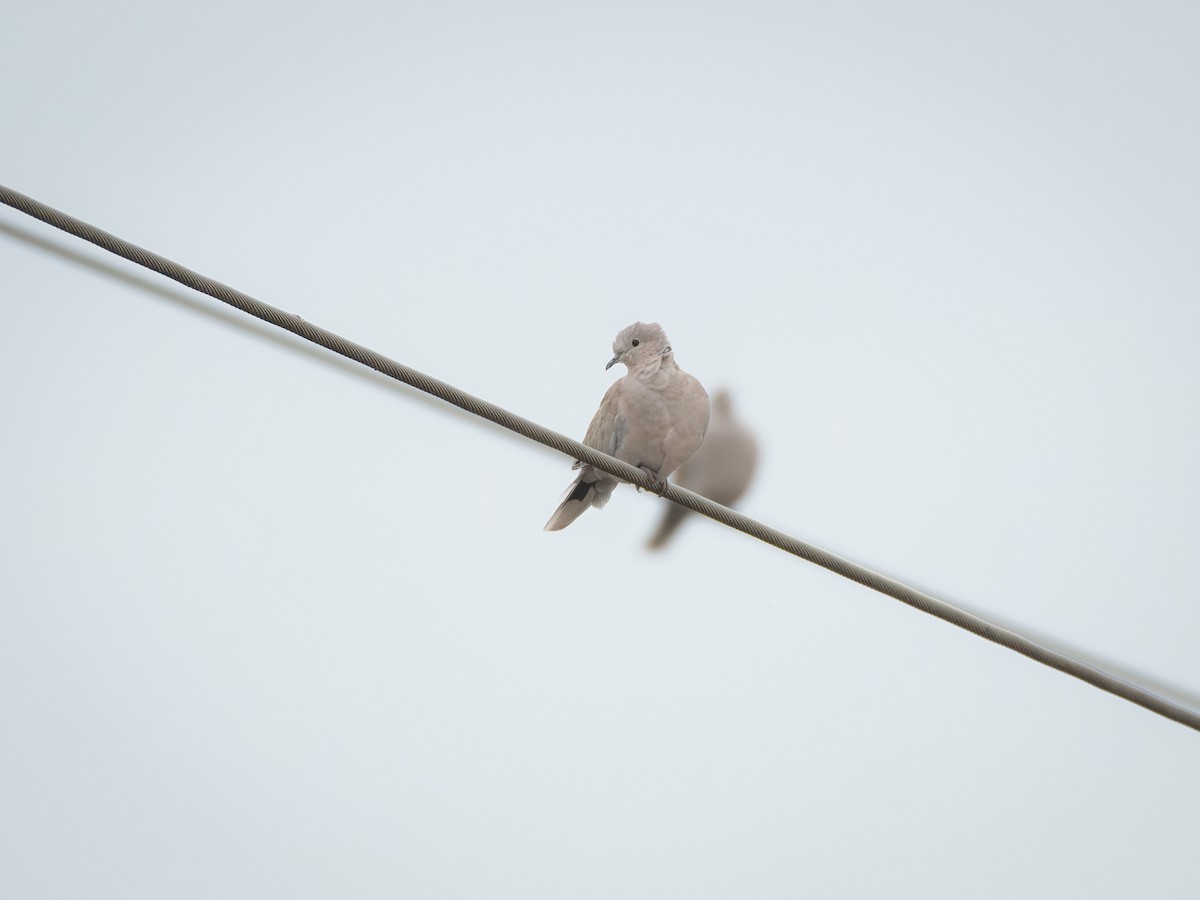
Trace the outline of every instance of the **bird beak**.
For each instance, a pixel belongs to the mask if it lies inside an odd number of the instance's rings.
[[[606,364],[605,369],[607,370],[620,361],[620,354],[615,356]]]

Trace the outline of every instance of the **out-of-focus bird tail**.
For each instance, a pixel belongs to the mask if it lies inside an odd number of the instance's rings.
[[[647,542],[647,548],[651,550],[658,550],[665,546],[675,532],[691,511],[682,505],[667,500],[668,507],[664,512],[658,527]]]

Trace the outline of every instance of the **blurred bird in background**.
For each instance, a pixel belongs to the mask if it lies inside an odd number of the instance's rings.
[[[733,414],[731,396],[726,389],[715,391],[712,401],[709,428],[699,448],[678,470],[674,483],[731,508],[745,493],[754,476],[758,453],[757,443],[753,435]],[[661,549],[692,511],[681,505],[668,501],[659,525],[646,544],[651,551]]]

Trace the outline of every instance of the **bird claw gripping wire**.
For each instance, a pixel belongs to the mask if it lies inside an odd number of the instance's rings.
[[[639,493],[646,489],[659,496],[663,495],[668,487],[667,479],[659,479],[656,472],[645,466],[638,466],[652,481],[650,485],[644,488],[639,485],[635,486]]]

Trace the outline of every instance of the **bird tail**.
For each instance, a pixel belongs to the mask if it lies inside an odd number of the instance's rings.
[[[617,482],[601,477],[589,467],[584,467],[574,482],[568,487],[559,506],[544,527],[544,531],[558,531],[569,525],[591,506],[602,507],[606,504]]]
[[[667,507],[664,512],[657,529],[647,542],[648,550],[658,550],[665,546],[675,532],[691,511],[687,508],[675,502],[667,501]]]

